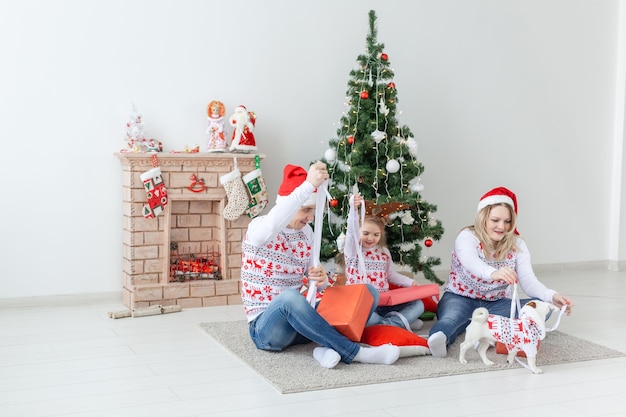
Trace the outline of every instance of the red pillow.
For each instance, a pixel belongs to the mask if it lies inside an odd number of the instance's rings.
[[[427,340],[405,329],[399,327],[388,325],[373,325],[365,328],[360,342],[373,346],[378,346],[391,343],[392,345],[399,346],[421,346],[428,347]]]

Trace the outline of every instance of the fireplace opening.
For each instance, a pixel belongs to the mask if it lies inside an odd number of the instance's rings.
[[[186,251],[184,246],[181,248],[178,242],[170,242],[170,265],[169,282],[188,282],[188,281],[209,279],[222,280],[221,265],[221,253],[214,248],[219,247],[214,243],[206,245],[206,251],[203,251],[203,247],[201,242],[199,252],[194,252],[190,245]]]

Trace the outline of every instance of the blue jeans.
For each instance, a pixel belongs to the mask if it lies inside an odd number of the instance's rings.
[[[438,304],[437,311],[437,320],[431,329],[429,335],[431,335],[439,331],[443,332],[446,336],[448,346],[453,343],[459,335],[463,333],[470,322],[473,311],[477,308],[484,307],[492,314],[500,315],[506,317],[510,317],[511,299],[507,298],[491,301],[474,299],[459,295],[445,291]],[[520,299],[521,306],[533,299]],[[519,312],[516,309],[516,317]]]
[[[350,364],[360,349],[360,344],[350,341],[322,318],[299,291],[291,289],[282,292],[271,302],[266,310],[249,324],[250,337],[259,350],[280,351],[292,345],[314,342],[322,346],[333,349],[340,355],[343,362]],[[379,294],[372,286],[367,285],[368,289],[375,299],[370,316],[378,304]]]
[[[409,325],[419,318],[424,312],[424,304],[422,300],[416,300],[414,301],[392,306],[378,306],[375,311],[370,317],[367,323],[367,326],[382,324],[391,325],[402,328],[406,328],[401,318],[396,315],[392,315],[386,316],[391,312],[397,312],[403,315],[406,319]]]

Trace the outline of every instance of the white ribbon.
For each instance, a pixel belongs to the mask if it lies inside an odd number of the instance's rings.
[[[513,283],[513,291],[511,303],[511,311],[510,315],[511,321],[511,326],[514,326],[513,321],[515,318],[515,311],[516,307],[521,313],[521,303],[518,292],[517,283]],[[560,322],[561,318],[566,311],[567,305],[563,305],[560,310],[556,321],[553,327],[549,328],[546,328],[546,332],[550,332],[556,330]],[[525,368],[530,369],[528,364],[520,360],[516,354],[515,358],[517,362]]]
[[[318,267],[320,263],[321,240],[322,234],[324,209],[326,204],[326,201],[329,195],[328,190],[328,179],[322,185],[317,188],[315,215],[312,255],[312,263],[313,267]],[[310,276],[308,280],[309,286],[307,296],[307,300],[311,306],[315,307],[316,301],[317,287],[315,282],[310,279]]]
[[[516,307],[521,312],[521,303],[518,292],[517,283],[513,284],[513,292],[511,304],[511,309],[510,318],[515,320],[515,311]],[[553,327],[549,328],[546,328],[546,332],[550,332],[556,330],[560,323],[561,318],[566,311],[567,305],[563,305],[560,310],[556,321]]]
[[[360,205],[359,222],[359,227],[355,229],[357,242],[358,242],[358,248],[357,252],[358,266],[360,272],[366,275],[366,270],[362,247],[361,239],[359,238],[360,232],[364,225],[365,211],[365,202],[366,201],[362,200]],[[350,198],[350,211],[354,210],[354,194]]]

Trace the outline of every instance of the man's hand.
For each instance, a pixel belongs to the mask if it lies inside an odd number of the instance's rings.
[[[323,266],[319,265],[321,266],[315,267],[309,267],[308,278],[309,282],[315,282],[318,287],[319,285],[320,284],[325,284],[327,279],[327,274]]]
[[[317,188],[326,180],[329,179],[329,175],[327,171],[326,166],[323,162],[319,161],[310,166],[307,176],[306,180],[312,184]]]

